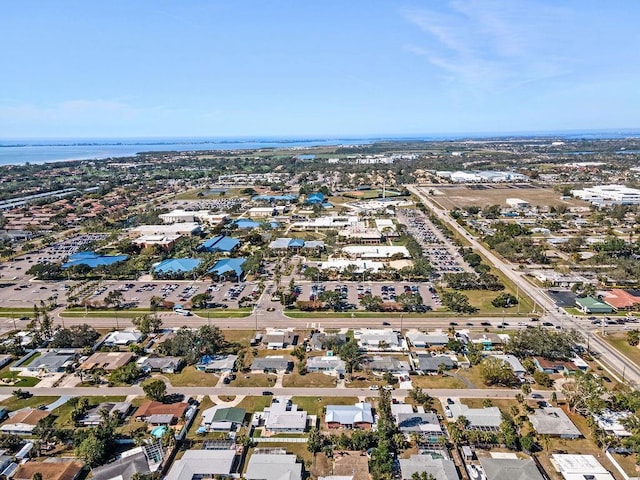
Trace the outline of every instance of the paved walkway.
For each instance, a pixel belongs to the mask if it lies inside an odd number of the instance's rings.
[[[225,408],[230,407],[234,407],[243,401],[242,400],[246,397],[243,395],[239,395],[235,396],[234,400],[230,401],[225,401],[221,400],[219,396],[215,395],[209,395],[210,398],[216,405],[217,406]]]

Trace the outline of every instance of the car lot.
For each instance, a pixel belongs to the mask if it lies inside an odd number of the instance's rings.
[[[461,272],[470,270],[454,247],[430,221],[425,214],[417,210],[402,209],[398,213],[398,220],[405,225],[410,233],[422,247],[424,254],[429,260],[436,274]]]

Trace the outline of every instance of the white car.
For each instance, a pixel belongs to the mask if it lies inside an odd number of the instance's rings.
[[[369,390],[379,390],[379,386],[377,385],[370,385],[369,388]]]

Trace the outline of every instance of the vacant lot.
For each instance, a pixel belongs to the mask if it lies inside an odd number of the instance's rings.
[[[322,373],[308,373],[304,375],[301,375],[295,371],[290,374],[285,376],[283,380],[283,387],[315,387],[319,388],[336,387],[336,378]]]
[[[179,374],[161,374],[168,379],[172,386],[178,387],[181,386],[215,386],[219,377],[210,373],[207,373],[196,370],[194,366],[186,366]]]
[[[506,206],[506,198],[517,198],[527,201],[533,206],[559,205],[574,206],[589,206],[586,202],[577,199],[561,200],[561,194],[550,188],[543,188],[530,185],[443,185],[432,188],[436,194],[434,200],[446,209],[463,208],[470,206],[477,206],[482,207],[496,204]]]

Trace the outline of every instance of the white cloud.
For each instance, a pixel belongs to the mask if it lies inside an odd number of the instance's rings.
[[[426,58],[432,65],[442,71],[450,81],[487,89],[532,82],[566,74],[571,71],[570,61],[558,54],[557,28],[570,11],[531,2],[510,2],[486,0],[452,0],[443,11],[424,9],[405,10],[402,14],[407,21],[416,26],[426,34],[423,44],[412,44],[404,47],[407,51]]]

